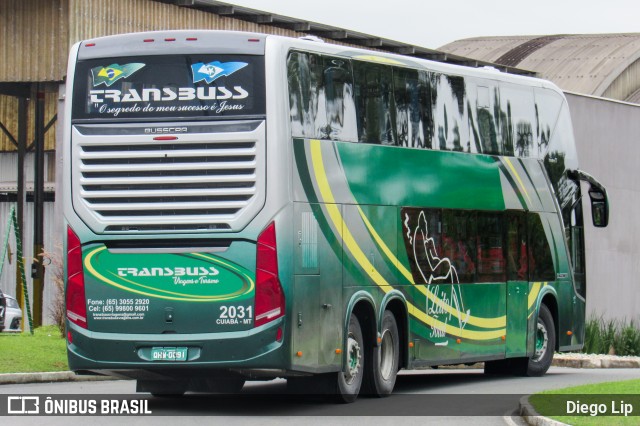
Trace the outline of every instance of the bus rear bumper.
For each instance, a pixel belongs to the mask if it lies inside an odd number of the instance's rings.
[[[287,368],[288,359],[283,341],[278,341],[277,336],[283,336],[283,332],[278,333],[278,329],[285,326],[282,318],[252,330],[238,332],[191,334],[130,334],[93,332],[68,323],[68,330],[71,334],[71,342],[67,341],[67,349],[69,366],[72,371],[114,375],[135,378],[140,378],[152,376],[197,375],[236,370],[253,369],[281,371]],[[153,354],[160,348],[186,348],[186,359],[178,361],[168,360],[153,360]]]

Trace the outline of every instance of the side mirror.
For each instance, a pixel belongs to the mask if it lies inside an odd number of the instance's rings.
[[[609,217],[609,206],[606,188],[601,184],[592,176],[587,173],[580,170],[568,170],[567,175],[569,178],[577,182],[582,181],[590,183],[589,194],[591,202],[591,209],[593,225],[596,227],[605,227],[608,225]]]
[[[608,225],[609,215],[608,202],[607,198],[605,194],[597,190],[589,190],[589,194],[591,201],[591,209],[593,225],[596,227],[605,227]]]

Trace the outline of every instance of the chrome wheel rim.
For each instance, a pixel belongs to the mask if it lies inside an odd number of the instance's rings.
[[[546,328],[543,322],[539,320],[537,324],[536,338],[535,345],[535,351],[532,360],[537,362],[544,356],[548,348],[548,333]]]
[[[350,333],[348,340],[348,361],[347,370],[345,374],[345,380],[347,384],[351,384],[358,376],[361,364],[361,349],[359,344],[355,338]]]

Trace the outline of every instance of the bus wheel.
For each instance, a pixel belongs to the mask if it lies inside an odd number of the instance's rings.
[[[535,342],[534,353],[532,357],[528,359],[525,375],[535,377],[544,375],[551,365],[553,357],[556,341],[555,328],[553,318],[549,310],[546,305],[542,304],[539,311],[538,316],[535,335]]]
[[[349,323],[346,353],[346,364],[344,370],[338,374],[337,383],[338,381],[338,400],[349,403],[355,401],[359,393],[362,384],[364,367],[364,346],[362,333],[359,321],[355,315],[351,314]]]
[[[389,395],[393,390],[397,375],[399,363],[399,334],[396,320],[393,314],[389,311],[385,311],[382,322],[381,343],[372,350],[372,360],[366,371],[367,393],[372,395],[381,397]]]

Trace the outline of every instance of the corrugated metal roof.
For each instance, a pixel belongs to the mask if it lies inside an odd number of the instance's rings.
[[[640,67],[633,66],[640,58],[640,32],[627,34],[596,34],[574,35],[526,36],[487,37],[464,39],[439,47],[442,51],[481,60],[536,71],[540,77],[551,80],[564,90],[598,96],[611,96],[620,100],[633,101],[630,97],[640,89]],[[615,86],[615,90],[609,89]]]
[[[627,103],[628,102],[640,104],[640,89],[637,90],[626,98]]]
[[[244,7],[217,0],[155,0],[165,3],[172,3],[185,8],[191,8],[206,11],[222,18],[228,18],[237,21],[242,21],[272,29],[282,29],[286,31],[283,35],[296,36],[313,35],[335,43],[373,49],[442,62],[475,67],[492,66],[505,72],[524,75],[533,75],[534,73],[529,70],[491,63],[444,52],[346,29],[329,25]]]

